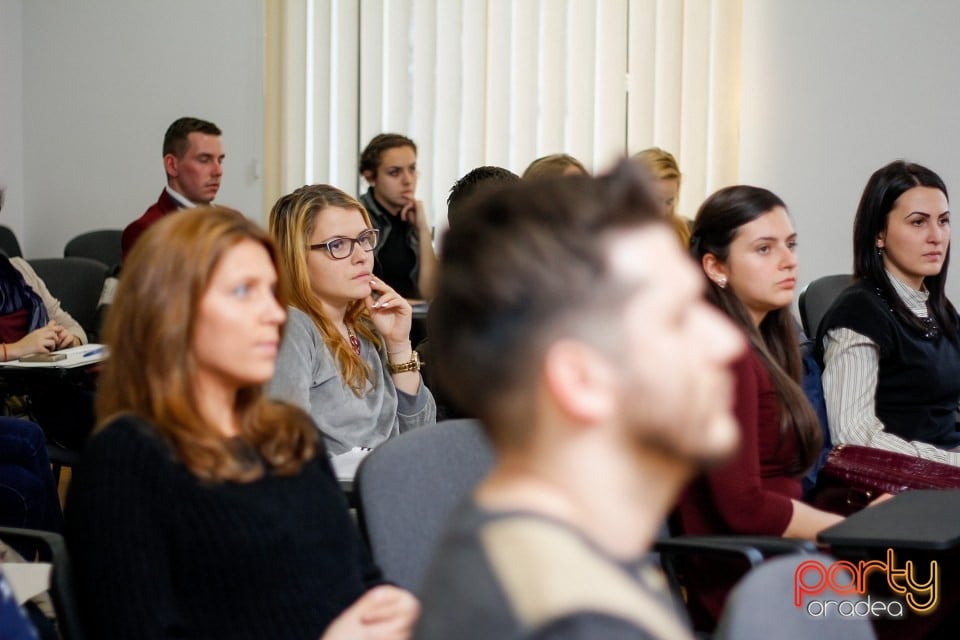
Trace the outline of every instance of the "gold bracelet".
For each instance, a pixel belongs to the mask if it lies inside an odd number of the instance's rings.
[[[396,364],[388,363],[388,368],[391,374],[397,374],[406,372],[419,371],[421,365],[417,351],[413,350],[411,359],[407,362]]]

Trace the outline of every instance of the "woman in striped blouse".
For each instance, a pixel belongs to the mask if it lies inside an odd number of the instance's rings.
[[[939,176],[924,166],[897,160],[876,171],[866,185],[854,222],[854,284],[840,295],[823,320],[817,342],[824,362],[823,385],[833,442],[876,447],[960,466],[960,432],[957,428],[956,416],[960,387],[960,345],[957,312],[945,295],[950,241],[950,216],[947,189]]]

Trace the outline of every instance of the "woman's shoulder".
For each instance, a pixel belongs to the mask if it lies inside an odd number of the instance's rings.
[[[755,376],[766,374],[766,369],[756,349],[753,345],[749,345],[738,359],[732,364],[732,369],[737,375],[742,376],[748,375]]]
[[[330,367],[332,362],[332,356],[326,346],[323,335],[313,318],[306,312],[296,307],[288,306],[288,317],[284,332],[284,343],[280,356],[281,361],[293,351],[299,351],[303,357],[314,362],[314,366],[324,371]]]
[[[892,312],[876,286],[867,280],[861,280],[851,285],[840,294],[828,310],[823,321],[823,330],[827,330],[838,327],[851,328],[855,330],[866,328],[884,322],[887,317],[893,318]]]
[[[319,351],[326,351],[323,333],[312,316],[307,312],[297,307],[289,306],[287,322],[284,330],[285,334],[285,341],[292,340],[298,343],[302,346],[309,343],[309,348]]]
[[[26,271],[33,272],[33,270],[29,263],[24,258],[15,256],[13,257],[8,257],[7,259],[11,265],[15,267],[18,271]]]
[[[150,459],[172,461],[173,457],[171,448],[151,423],[139,416],[132,414],[120,414],[110,419],[89,438],[82,455],[84,466],[93,466],[106,463],[108,459],[115,459],[119,456],[128,459],[136,459],[144,462]]]
[[[6,259],[11,267],[21,274],[26,280],[39,280],[39,276],[35,272],[31,265],[23,257],[10,257]]]
[[[112,419],[89,438],[81,455],[80,461],[73,470],[69,493],[68,504],[72,503],[77,509],[88,509],[93,504],[106,499],[123,501],[134,500],[137,495],[149,495],[158,501],[170,485],[170,479],[178,475],[176,459],[171,449],[149,423],[134,415],[122,415]]]
[[[753,396],[772,389],[772,379],[763,361],[754,347],[750,344],[741,357],[732,364],[731,368],[735,381],[737,395],[744,394],[746,396]]]
[[[288,332],[292,329],[298,329],[302,331],[312,331],[319,335],[320,332],[315,323],[308,313],[294,306],[288,306],[287,309],[288,316],[286,329]]]
[[[838,295],[832,307],[832,308],[845,306],[853,304],[860,304],[867,303],[873,305],[879,304],[883,300],[877,292],[877,287],[870,280],[862,279],[851,284]]]

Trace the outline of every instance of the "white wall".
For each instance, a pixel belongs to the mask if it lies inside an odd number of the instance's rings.
[[[22,0],[0,0],[0,188],[6,187],[5,201],[0,219],[0,223],[11,228],[21,238],[23,231],[23,184],[22,89],[22,40],[21,33],[22,11]]]
[[[957,201],[960,190],[960,80],[955,67],[960,57],[960,41],[955,34],[960,21],[960,4],[952,0],[744,0],[743,93],[741,124],[741,181],[770,188],[789,204],[800,237],[801,285],[823,274],[852,271],[852,223],[860,194],[871,172],[900,157],[926,165],[941,175]],[[954,251],[953,268],[948,283],[948,296],[960,304],[960,259]]]
[[[262,182],[253,176],[253,165],[262,158],[263,100],[263,21],[261,0],[126,0],[46,0],[40,1],[0,0],[0,79],[3,83],[0,125],[6,147],[8,131],[22,129],[23,176],[1,177],[11,188],[7,196],[23,198],[24,224],[20,239],[27,257],[61,255],[65,242],[78,233],[95,228],[124,226],[155,201],[165,182],[161,161],[162,135],[170,122],[185,114],[212,120],[224,130],[225,176],[217,202],[235,207],[262,221]],[[12,98],[20,97],[20,107],[6,108],[7,90],[18,72],[8,70],[7,50],[21,34],[4,18],[22,12],[22,53],[22,79],[22,92],[14,89]],[[6,171],[7,156],[14,152],[0,151],[0,169]]]
[[[262,220],[262,187],[251,168],[262,156],[263,88],[262,0],[85,0],[81,3],[65,0],[0,0],[0,182],[9,188],[1,222],[16,229],[28,256],[59,255],[67,239],[87,229],[124,226],[155,200],[164,181],[159,151],[164,129],[175,118],[186,113],[211,119],[224,129],[227,169],[219,200]],[[922,162],[939,172],[954,191],[960,191],[960,127],[954,125],[960,97],[955,61],[960,59],[960,42],[955,33],[960,20],[960,4],[950,0],[743,0],[743,79],[740,180],[771,188],[788,202],[801,236],[801,283],[820,275],[851,270],[851,222],[860,192],[871,171],[899,156]],[[949,283],[950,298],[960,302],[959,262]]]

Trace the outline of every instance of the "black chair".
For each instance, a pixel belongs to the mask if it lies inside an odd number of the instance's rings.
[[[820,277],[809,283],[799,294],[798,305],[804,332],[812,339],[816,339],[820,323],[834,301],[842,291],[852,284],[852,275],[846,274],[838,274]]]
[[[122,229],[103,229],[87,232],[76,236],[67,243],[64,249],[64,257],[79,257],[97,260],[110,267],[117,265],[121,262],[121,243]]]
[[[666,525],[653,547],[676,600],[685,604],[689,615],[697,633],[708,634],[713,632],[716,621],[709,619],[709,614],[689,599],[690,592],[697,588],[696,576],[706,568],[717,564],[725,571],[734,571],[731,582],[736,578],[737,572],[747,573],[772,558],[785,555],[806,556],[817,553],[817,546],[812,541],[768,536],[740,535],[677,535],[670,538]]]
[[[69,556],[62,536],[52,532],[4,527],[0,527],[0,538],[8,543],[20,542],[37,546],[40,550],[40,561],[52,563],[49,591],[52,598],[57,618],[57,625],[63,640],[82,640],[84,636],[81,628],[78,609],[73,590],[72,574]]]
[[[355,480],[360,527],[386,579],[415,593],[419,589],[434,548],[439,541],[447,520],[458,504],[467,497],[493,466],[493,452],[479,423],[471,419],[457,419],[415,429],[385,442],[368,455],[360,465]],[[745,536],[682,536],[659,540],[655,546],[675,593],[680,594],[682,585],[674,568],[680,558],[701,555],[743,558],[750,567],[758,565],[767,557],[787,553],[803,553],[815,550],[813,543],[776,538]]]
[[[20,245],[16,236],[12,230],[6,226],[0,225],[0,250],[8,256],[6,257],[22,257],[22,253]]]
[[[84,329],[92,341],[98,333],[98,306],[108,268],[104,263],[88,258],[70,257],[68,258],[54,258],[34,259],[28,261],[45,284],[53,296],[59,300],[62,306]]]
[[[57,486],[59,486],[61,476],[62,468],[67,467],[71,469],[76,466],[80,458],[80,452],[63,446],[54,442],[47,442],[48,455],[51,465],[51,469]]]

